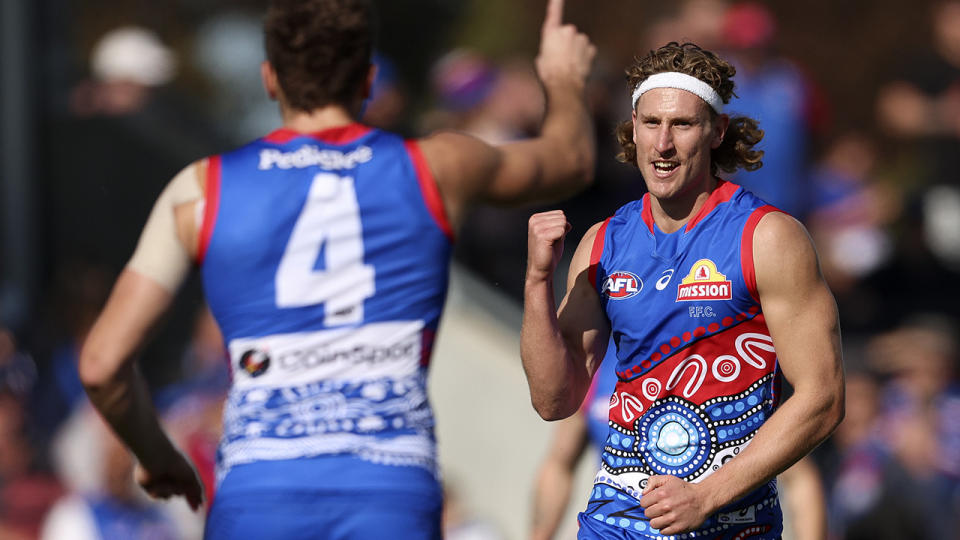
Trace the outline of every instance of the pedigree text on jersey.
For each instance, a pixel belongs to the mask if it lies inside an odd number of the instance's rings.
[[[345,153],[338,150],[328,149],[322,149],[314,145],[303,145],[297,150],[290,152],[285,152],[271,148],[261,149],[259,154],[260,160],[258,168],[262,170],[268,170],[276,167],[281,169],[302,168],[318,166],[326,170],[339,170],[355,168],[359,164],[369,162],[373,157],[373,150],[367,146],[361,146],[352,151]]]

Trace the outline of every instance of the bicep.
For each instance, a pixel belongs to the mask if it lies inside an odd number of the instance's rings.
[[[558,310],[558,320],[561,332],[570,350],[581,353],[583,362],[591,377],[604,358],[610,333],[609,321],[601,304],[599,295],[591,280],[590,271],[592,248],[601,224],[596,224],[585,234],[572,259],[568,275],[567,292]]]
[[[805,229],[791,217],[780,213],[770,213],[762,219],[755,233],[754,254],[758,292],[765,319],[776,349],[779,363],[784,375],[797,391],[806,390],[831,391],[842,385],[840,334],[836,303],[820,271],[816,251]]]

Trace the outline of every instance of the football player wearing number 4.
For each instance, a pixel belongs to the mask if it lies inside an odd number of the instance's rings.
[[[549,0],[536,67],[549,103],[539,137],[495,147],[461,134],[439,133],[421,140],[408,140],[356,123],[375,73],[371,65],[371,8],[369,0],[273,0],[264,21],[267,58],[261,69],[267,92],[279,101],[284,127],[237,150],[196,162],[177,175],[158,199],[130,263],[122,273],[81,354],[79,374],[94,404],[139,460],[138,482],[156,497],[184,496],[195,509],[201,505],[201,488],[193,468],[162,431],[132,357],[167,308],[191,265],[200,266],[207,299],[228,344],[233,379],[224,414],[224,433],[218,453],[218,490],[204,532],[208,538],[440,538],[441,495],[426,375],[444,298],[453,236],[470,205],[479,202],[512,204],[566,198],[592,180],[595,146],[582,90],[596,50],[586,36],[562,22],[562,0]]]
[[[731,64],[694,45],[671,43],[647,55],[628,69],[634,115],[618,129],[624,160],[638,166],[649,192],[586,232],[571,261],[566,296],[557,311],[554,306],[552,279],[569,225],[561,211],[538,214],[530,218],[522,343],[522,357],[535,408],[546,419],[566,418],[577,410],[610,341],[615,342],[617,383],[609,405],[609,431],[587,509],[579,515],[579,538],[659,539],[692,537],[717,539],[780,538],[783,523],[774,478],[830,435],[843,416],[843,382],[837,307],[820,273],[815,250],[802,225],[736,185],[717,178],[717,172],[759,167],[761,154],[751,148],[763,137],[755,120],[722,114],[734,90]],[[778,377],[782,374],[792,385],[795,393],[779,405]]]

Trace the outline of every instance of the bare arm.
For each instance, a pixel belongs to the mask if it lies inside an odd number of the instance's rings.
[[[783,472],[818,445],[833,431],[843,417],[844,390],[837,308],[834,300],[820,272],[815,250],[805,230],[796,220],[782,213],[771,213],[763,217],[755,232],[754,255],[758,289],[763,311],[784,376],[793,386],[794,392],[758,430],[747,448],[699,484],[685,483],[674,477],[662,476],[652,477],[640,500],[652,524],[666,534],[675,534],[695,528],[708,516]]]
[[[532,540],[548,540],[554,538],[568,504],[575,468],[588,446],[587,428],[585,415],[582,409],[578,414],[557,423],[545,460],[540,467],[535,487]]]
[[[567,293],[557,312],[553,294],[553,275],[563,249],[563,237],[570,228],[561,210],[532,215],[529,223],[527,275],[525,285],[523,322],[521,332],[521,355],[534,407],[545,420],[555,420],[569,417],[579,408],[589,387],[593,374],[604,357],[610,330],[597,293],[588,276],[591,249],[600,224],[595,225],[585,234],[572,259],[568,275]]]
[[[181,244],[181,232],[196,227],[183,221],[190,213],[176,212],[180,204],[193,204],[197,201],[182,201],[170,195],[171,189],[176,192],[177,178],[159,198],[145,229],[136,252],[129,265],[121,274],[103,311],[98,318],[84,344],[79,361],[80,377],[93,405],[139,460],[138,481],[151,495],[164,498],[173,495],[184,495],[195,510],[202,503],[202,489],[195,471],[163,431],[151,401],[146,383],[135,366],[134,356],[147,340],[149,334],[168,308],[190,265],[189,250]]]
[[[563,0],[550,0],[542,32],[540,53],[537,59],[537,71],[546,93],[547,109],[540,135],[532,139],[493,146],[465,134],[446,132],[436,134],[420,141],[421,148],[439,186],[448,214],[455,225],[459,224],[467,207],[476,201],[498,204],[521,204],[565,198],[588,185],[592,180],[595,157],[595,144],[591,119],[584,98],[584,86],[596,50],[585,35],[578,33],[574,26],[561,24]]]

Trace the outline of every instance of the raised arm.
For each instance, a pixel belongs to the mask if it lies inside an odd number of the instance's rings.
[[[455,226],[462,219],[465,209],[474,202],[488,202],[496,204],[521,204],[565,198],[588,185],[592,180],[595,158],[595,143],[591,119],[584,98],[584,87],[596,50],[587,37],[571,25],[562,24],[563,0],[550,0],[542,30],[540,52],[536,62],[537,72],[545,91],[547,107],[540,135],[536,138],[494,146],[465,134],[449,132],[435,134],[420,141],[420,146],[440,188],[449,215]]]
[[[609,323],[599,301],[599,297],[588,276],[591,250],[601,224],[594,225],[584,236],[573,257],[568,274],[567,292],[558,312],[555,307],[553,281],[554,272],[563,250],[563,239],[570,226],[561,210],[535,214],[529,220],[527,274],[525,283],[523,320],[521,332],[521,355],[534,407],[543,419],[554,420],[570,417],[579,408],[589,387],[593,374],[603,359],[610,334]]]
[[[196,247],[190,236],[196,234],[196,206],[202,202],[196,166],[190,166],[174,178],[158,199],[145,227],[133,257],[118,279],[105,306],[84,343],[79,360],[80,377],[93,405],[139,460],[137,480],[152,496],[164,498],[174,495],[183,495],[194,510],[202,504],[202,489],[197,475],[190,463],[175,447],[161,427],[144,379],[136,368],[134,356],[146,341],[150,332],[169,307],[191,264],[191,253]]]
[[[653,526],[661,530],[661,534],[677,534],[695,528],[708,516],[781,473],[816,447],[833,431],[843,417],[844,389],[838,317],[836,303],[821,274],[815,249],[803,226],[785,214],[774,212],[763,217],[754,234],[754,259],[758,291],[762,308],[783,374],[795,391],[758,430],[747,448],[698,484],[686,483],[674,477],[662,476],[652,477],[640,500]]]

